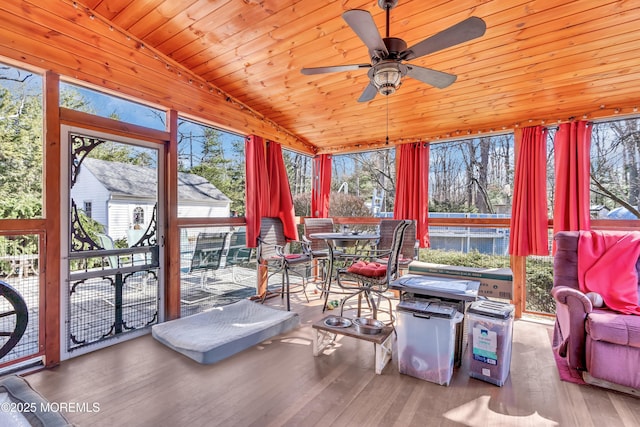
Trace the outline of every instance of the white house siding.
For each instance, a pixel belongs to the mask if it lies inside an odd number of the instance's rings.
[[[102,224],[106,226],[108,217],[107,206],[107,201],[109,197],[109,192],[99,180],[92,174],[85,169],[81,168],[75,184],[71,189],[71,198],[75,201],[77,208],[84,209],[84,202],[92,202],[92,218]]]
[[[223,201],[225,202],[213,203],[204,205],[188,204],[188,202],[179,202],[178,211],[178,217],[197,217],[201,218],[208,217],[230,217],[230,201]]]
[[[141,201],[137,202],[129,200],[113,200],[109,202],[108,229],[108,233],[114,240],[127,237],[127,232],[133,225],[133,215],[135,207],[142,207],[144,212],[144,223],[140,228],[146,230],[152,218],[154,206],[150,201]],[[226,201],[215,205],[184,205],[178,208],[178,213],[180,217],[229,217],[230,213],[230,203]]]
[[[144,223],[140,226],[144,231],[149,225],[152,218],[154,208],[154,204],[148,201],[142,201],[138,202],[127,200],[112,200],[108,203],[109,211],[107,232],[113,240],[127,238],[127,230],[133,227],[133,212],[136,207],[143,207],[144,215]]]

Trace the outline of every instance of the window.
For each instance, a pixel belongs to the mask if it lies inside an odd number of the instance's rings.
[[[203,124],[180,118],[178,125],[178,217],[229,217],[233,211],[238,216],[244,216],[245,208],[245,170],[244,137],[224,131]]]
[[[312,159],[309,155],[300,154],[290,150],[282,149],[283,157],[294,205],[295,216],[311,216],[311,196],[312,174]]]
[[[84,211],[87,217],[92,218],[92,202],[90,201],[84,201]]]
[[[513,188],[514,166],[514,145],[513,134],[498,135],[430,144],[429,212],[460,213],[468,213],[509,216],[511,212],[511,197]]]
[[[395,198],[396,179],[395,166],[395,149],[386,149],[367,152],[333,156],[330,210],[330,216],[347,217],[366,217],[370,216],[387,217],[392,217]]]
[[[60,102],[61,106],[67,108],[92,114],[103,117],[130,123],[162,131],[166,130],[165,119],[166,121],[166,115],[165,111],[127,100],[108,94],[73,84],[61,82],[60,87]]]
[[[43,155],[42,128],[43,121],[42,104],[42,77],[34,73],[7,65],[0,64],[0,219],[28,219],[42,216]]]
[[[133,211],[133,218],[132,222],[134,226],[134,228],[138,228],[144,224],[144,211],[142,207],[135,207]]]
[[[592,128],[591,151],[590,157],[591,161],[591,218],[610,219],[636,219],[640,218],[638,207],[640,199],[640,118],[628,118],[620,120],[594,123]]]

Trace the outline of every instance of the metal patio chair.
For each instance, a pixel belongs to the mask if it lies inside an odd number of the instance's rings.
[[[310,266],[312,258],[308,245],[304,242],[299,242],[302,248],[302,253],[290,254],[290,243],[285,239],[283,224],[279,218],[267,217],[261,218],[261,230],[258,238],[257,257],[258,263],[266,266],[269,271],[267,279],[267,286],[269,278],[276,274],[281,274],[281,286],[280,291],[282,298],[286,297],[287,310],[290,310],[290,272],[299,275],[302,279],[301,292],[303,292],[308,303],[309,299],[306,293],[306,283],[305,278],[306,274],[296,271],[296,268]],[[262,297],[263,303],[268,293],[268,285],[267,290]]]

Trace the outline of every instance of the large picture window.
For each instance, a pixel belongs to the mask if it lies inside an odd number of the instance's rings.
[[[0,64],[0,219],[26,219],[42,217],[43,146],[42,77],[34,73],[14,67]]]
[[[195,122],[180,117],[178,127],[178,157],[179,161],[178,188],[178,217],[216,217],[245,216],[245,188],[244,137]]]
[[[640,219],[640,212],[638,208],[640,197],[640,121],[637,117],[619,120],[594,123],[592,131],[591,152],[591,217],[603,219]]]
[[[60,88],[60,102],[61,106],[67,108],[133,124],[157,130],[166,130],[166,115],[165,111],[134,102],[95,90],[61,81]]]
[[[330,216],[347,217],[365,217],[369,216],[384,217],[392,217],[395,197],[396,181],[395,164],[396,153],[395,149],[388,149],[359,153],[333,156],[330,210]]]
[[[514,168],[514,145],[513,134],[490,136],[430,144],[429,212],[466,213],[509,216],[511,212],[511,197],[513,188]]]

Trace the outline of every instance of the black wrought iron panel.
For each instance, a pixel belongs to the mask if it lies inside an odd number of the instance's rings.
[[[71,282],[69,290],[69,327],[68,347],[69,351],[96,343],[117,335],[149,326],[157,322],[158,312],[158,289],[157,270],[149,269],[125,274],[120,273],[83,279]]]

